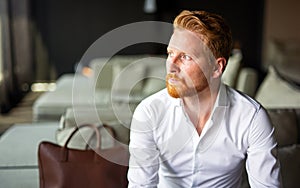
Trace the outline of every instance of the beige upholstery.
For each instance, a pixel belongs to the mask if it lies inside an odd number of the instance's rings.
[[[95,83],[95,88],[108,89],[110,89],[113,81],[113,73],[112,75],[113,69],[113,65],[112,63],[108,63],[109,59],[110,58],[98,58],[100,59],[93,60],[91,61],[90,66],[93,71],[91,80],[92,80],[93,83]]]
[[[166,73],[165,69],[165,65],[166,57],[164,56],[135,55],[117,55],[110,59],[106,58],[101,58],[92,60],[90,65],[93,71],[93,76],[92,80],[94,81],[96,86],[95,89],[101,89],[106,88],[120,91],[129,90],[133,88],[142,91],[144,82],[137,86],[135,85],[144,79],[153,77],[154,76],[157,78],[164,79]]]
[[[59,122],[54,122],[52,123],[20,124],[16,124],[11,127],[1,136],[0,141],[0,187],[7,188],[15,188],[19,187],[30,188],[39,188],[38,154],[38,146],[41,141],[46,141],[55,142],[55,132],[58,127]]]
[[[241,67],[242,55],[241,51],[236,49],[232,55],[230,57],[227,64],[223,74],[222,76],[222,80],[225,84],[234,88],[236,85],[236,83],[240,68]]]
[[[289,146],[279,148],[278,155],[280,161],[281,167],[281,171],[282,177],[283,187],[290,188],[298,188],[299,186],[300,163],[300,145],[298,144],[294,144]]]
[[[270,66],[266,77],[260,86],[256,94],[255,98],[266,108],[300,108],[300,89],[298,89],[290,84],[279,77],[274,68],[274,67]]]
[[[87,108],[85,107],[107,108],[111,108],[113,102],[130,104],[133,109],[145,97],[165,87],[165,77],[166,73],[165,60],[165,56],[135,55],[129,55],[125,56],[116,56],[111,59],[107,58],[101,58],[92,60],[90,66],[92,73],[90,77],[84,76],[79,73],[73,74],[67,74],[60,77],[57,81],[57,86],[55,91],[47,92],[43,94],[34,102],[33,109],[33,119],[36,121],[58,121],[67,108],[74,107],[78,108],[80,107]]]
[[[300,147],[299,140],[300,142],[299,135],[300,127],[299,123],[300,117],[300,109],[296,110],[297,109],[268,109],[267,111],[271,119],[271,121],[275,128],[275,137],[278,143],[278,157],[281,167],[281,171],[282,181],[283,187],[290,188],[295,188],[299,187],[300,162]],[[244,168],[241,188],[250,188],[247,178],[247,173]]]
[[[273,124],[275,128],[275,136],[277,140],[279,148],[280,147],[282,147],[295,144],[298,142],[299,135],[297,113],[295,109],[268,109],[268,113]]]
[[[76,126],[84,124],[95,124],[100,126],[104,124],[111,126],[115,131],[117,140],[123,143],[128,144],[129,140],[129,128],[131,120],[132,114],[133,113],[129,107],[125,105],[122,105],[115,109],[104,109],[82,108],[68,108],[66,112],[62,117],[60,122],[60,126],[56,134],[56,141],[62,146],[65,142],[67,137]],[[84,130],[80,131],[81,135],[79,134],[74,140],[76,142],[71,141],[70,146],[73,147],[82,149],[86,145],[86,141],[91,135],[91,130]],[[109,147],[110,143],[107,134],[104,138],[104,142],[102,146],[103,148]],[[84,138],[83,140],[80,136]]]
[[[256,96],[255,95],[256,90],[258,81],[258,77],[257,72],[255,69],[247,67],[248,68],[242,68],[239,73],[237,82],[236,89],[252,97]]]

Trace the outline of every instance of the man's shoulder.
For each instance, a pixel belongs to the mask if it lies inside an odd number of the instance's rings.
[[[229,97],[230,95],[230,100],[231,106],[241,106],[247,108],[251,108],[255,110],[256,111],[260,109],[262,107],[261,104],[252,97],[244,93],[230,87],[227,87],[228,95]]]

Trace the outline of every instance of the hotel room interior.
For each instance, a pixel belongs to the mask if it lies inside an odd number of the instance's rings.
[[[39,175],[37,151],[39,143],[46,140],[63,145],[71,131],[78,125],[88,123],[111,125],[115,129],[117,140],[127,145],[129,140],[129,130],[132,113],[142,99],[165,87],[165,70],[166,46],[172,31],[171,21],[181,10],[204,10],[221,14],[228,22],[232,29],[233,39],[235,44],[226,69],[222,78],[223,82],[255,99],[265,107],[275,128],[284,187],[298,187],[300,168],[300,11],[300,1],[296,0],[231,0],[227,1],[215,0],[193,0],[189,1],[177,0],[76,0],[0,0],[0,188],[32,188],[39,187]],[[82,149],[86,146],[84,140],[77,135],[77,142],[73,142],[70,147]],[[245,178],[242,187],[250,187]],[[102,143],[105,148],[108,144],[109,140]],[[90,132],[81,133],[90,136]]]

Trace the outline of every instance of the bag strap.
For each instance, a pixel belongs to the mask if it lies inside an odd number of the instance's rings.
[[[114,129],[110,126],[106,124],[104,124],[99,128],[103,128],[107,129],[114,140],[115,143],[116,137],[116,133]],[[96,133],[95,130],[92,135],[90,137],[86,145],[86,148],[84,149],[88,149],[89,148],[89,144],[94,137]],[[100,148],[101,149],[101,137],[100,140],[98,143],[98,139],[97,142],[98,144],[99,142]],[[100,138],[101,136],[101,135],[100,133]]]
[[[99,149],[100,151],[101,144],[101,140],[99,131],[96,125],[92,124],[82,124],[84,125],[80,125],[75,128],[70,135],[64,145],[64,148],[67,148],[67,146],[71,139],[79,129],[84,127],[88,127],[93,129],[95,134],[96,134],[97,143],[96,144],[96,149]]]

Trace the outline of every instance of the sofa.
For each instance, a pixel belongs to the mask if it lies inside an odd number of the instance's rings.
[[[233,49],[223,74],[222,75],[222,82],[227,85],[252,97],[255,95],[258,84],[258,72],[254,68],[243,66],[243,55],[241,50],[239,49]]]
[[[94,59],[86,66],[82,69],[77,70],[74,74],[66,74],[61,76],[56,82],[56,89],[53,91],[49,91],[42,94],[33,104],[33,120],[37,122],[40,121],[56,121],[60,119],[61,115],[65,113],[66,109],[71,107],[76,108],[89,108],[112,109],[114,105],[120,105],[124,103],[130,105],[132,110],[145,97],[165,87],[165,57],[160,55],[155,56],[151,55],[118,55],[111,58],[100,58]],[[89,74],[84,74],[86,69],[90,69]]]
[[[165,66],[166,56],[162,55],[145,55],[116,55],[110,58],[106,57],[92,59],[86,66],[80,65],[74,74],[65,74],[58,78],[56,82],[56,89],[53,91],[49,91],[42,94],[33,104],[33,120],[37,122],[40,121],[57,121],[66,110],[71,107],[82,108],[94,108],[111,109],[113,105],[118,105],[124,103],[130,104],[132,111],[142,99],[165,87],[165,82],[166,68]],[[257,85],[257,72],[251,68],[242,66],[242,51],[235,49],[229,59],[226,69],[222,76],[222,81],[226,84],[251,96],[255,93]]]
[[[7,188],[39,188],[39,179],[38,158],[37,154],[38,150],[38,146],[41,141],[45,141],[56,142],[55,135],[58,128],[59,122],[45,122],[39,123],[16,124],[12,126],[1,135],[0,140],[0,182],[0,187]]]
[[[291,188],[295,188],[299,187],[300,162],[300,113],[300,109],[268,109],[267,111],[270,117],[271,121],[275,128],[275,137],[278,143],[278,151],[277,155],[280,163],[281,169],[281,173],[282,183],[283,187]],[[243,188],[247,188],[250,187],[246,178],[246,173],[244,170],[242,185]]]
[[[278,143],[278,155],[281,165],[282,178],[283,182],[283,187],[299,187],[298,182],[300,171],[300,90],[300,65],[299,61],[300,57],[300,42],[296,40],[281,40],[272,38],[267,43],[267,50],[265,56],[265,60],[264,64],[266,69],[266,75],[263,80],[254,96],[256,100],[262,104],[267,109],[273,124],[275,127],[275,133]]]

